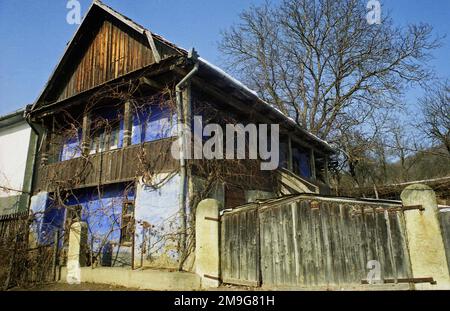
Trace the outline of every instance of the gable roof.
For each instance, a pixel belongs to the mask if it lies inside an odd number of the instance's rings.
[[[161,44],[171,49],[180,56],[188,56],[188,51],[178,46],[159,35],[152,32],[98,0],[93,1],[75,34],[67,45],[63,55],[51,75],[43,90],[35,102],[32,106],[31,110],[36,109],[51,88],[57,75],[59,74],[70,57],[70,51],[75,48],[81,38],[86,27],[87,22],[101,12],[113,17],[117,20],[131,29],[139,35],[145,37],[155,56],[156,63],[161,60],[155,43]],[[250,89],[244,84],[227,73],[218,67],[199,57],[198,61],[203,68],[216,76],[227,84],[236,89],[247,97],[257,102],[280,119],[285,121],[292,127],[299,131],[308,139],[322,146],[328,152],[334,152],[334,149],[325,141],[301,127],[293,119],[281,112],[281,111],[259,97],[256,91]]]
[[[113,18],[124,25],[146,41],[147,41],[155,57],[155,61],[159,62],[161,58],[158,50],[156,44],[164,46],[171,49],[177,54],[181,56],[189,54],[188,52],[172,43],[160,36],[151,32],[147,29],[121,14],[98,0],[94,0],[89,8],[77,30],[67,45],[62,55],[55,68],[52,72],[49,79],[38,97],[32,106],[31,110],[35,109],[42,103],[46,96],[52,89],[56,81],[58,74],[62,72],[66,65],[70,60],[72,53],[78,46],[83,38],[85,33],[89,30],[89,24],[97,19],[102,13]]]

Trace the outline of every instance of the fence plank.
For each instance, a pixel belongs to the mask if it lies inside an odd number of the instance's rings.
[[[260,277],[262,285],[270,287],[283,286],[319,287],[361,284],[361,280],[366,278],[368,270],[366,266],[368,260],[377,260],[381,263],[382,275],[386,278],[406,278],[410,276],[410,267],[403,222],[403,215],[400,210],[382,213],[377,210],[387,207],[369,205],[365,202],[355,203],[301,199],[294,202],[280,203],[264,206],[258,210],[255,206],[242,208],[223,215],[221,219],[222,223],[222,277],[225,282],[258,285]]]

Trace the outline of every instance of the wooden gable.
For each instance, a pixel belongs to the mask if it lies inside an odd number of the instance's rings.
[[[108,20],[104,20],[99,27],[95,35],[85,47],[81,47],[84,52],[72,61],[73,65],[66,74],[65,80],[57,92],[56,97],[56,101],[60,101],[108,81],[150,64],[155,61],[151,48],[144,36],[137,36],[118,24]]]
[[[141,26],[98,1],[94,1],[85,18],[73,38],[68,45],[65,52],[39,98],[33,106],[33,109],[64,100],[102,84],[161,60],[172,55],[183,55],[184,51],[159,36],[153,34]]]

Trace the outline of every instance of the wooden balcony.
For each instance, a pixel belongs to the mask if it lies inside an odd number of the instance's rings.
[[[172,157],[170,152],[171,144],[175,138],[169,138],[109,151],[105,152],[46,165],[39,168],[37,174],[36,192],[41,191],[54,191],[58,186],[62,189],[72,189],[95,186],[103,184],[131,181],[137,177],[142,176],[144,171],[152,173],[159,173],[170,172],[177,169],[179,164],[177,160]]]

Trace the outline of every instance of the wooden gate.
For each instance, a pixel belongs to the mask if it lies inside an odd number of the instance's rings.
[[[260,261],[260,248],[258,214],[258,210],[257,206],[249,206],[251,207],[239,209],[224,214],[221,218],[221,271],[222,281],[226,283],[254,286],[258,286],[261,284]]]
[[[405,227],[401,204],[334,199],[323,197],[297,196],[293,198],[269,201],[261,204],[251,204],[226,213],[221,218],[221,270],[223,282],[243,285],[276,287],[274,286],[317,287],[340,285],[358,285],[367,278],[369,261],[375,260],[379,263],[382,280],[411,278],[409,257],[405,237]]]

